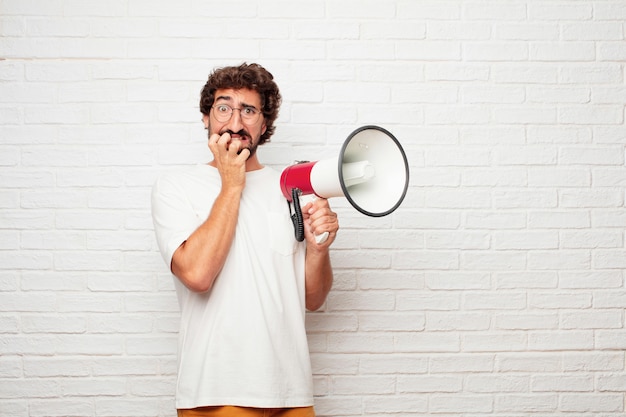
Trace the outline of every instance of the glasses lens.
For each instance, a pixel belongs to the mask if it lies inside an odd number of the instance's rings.
[[[226,122],[230,120],[234,111],[236,110],[240,112],[240,116],[243,121],[247,123],[255,123],[258,119],[261,113],[260,111],[253,107],[245,107],[241,109],[234,109],[229,106],[225,104],[219,104],[214,106],[213,107],[214,113],[214,117],[220,122]]]
[[[228,106],[223,104],[218,104],[220,105],[216,105],[213,107],[215,118],[220,122],[224,122],[228,121],[231,117],[233,109]]]
[[[246,107],[240,110],[241,118],[246,121],[249,122],[255,122],[257,119],[260,112],[254,108],[250,107]]]

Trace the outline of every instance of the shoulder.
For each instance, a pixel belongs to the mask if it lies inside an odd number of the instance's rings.
[[[265,165],[264,167],[258,170],[250,171],[246,172],[246,182],[252,184],[259,185],[266,184],[277,184],[281,175],[274,169]]]
[[[153,185],[152,192],[153,199],[179,198],[186,196],[207,193],[214,188],[219,189],[221,181],[216,169],[207,165],[194,165],[174,168],[163,172],[158,176]]]
[[[217,170],[207,165],[192,165],[190,166],[185,166],[173,168],[165,171],[159,174],[154,184],[155,187],[172,186],[183,186],[187,184],[191,184],[198,181],[204,182],[213,178],[219,178]]]

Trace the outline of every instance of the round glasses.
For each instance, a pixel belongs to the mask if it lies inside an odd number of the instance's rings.
[[[245,106],[242,108],[233,108],[226,104],[217,104],[211,107],[214,111],[214,116],[218,122],[228,122],[231,118],[234,111],[237,110],[240,112],[240,116],[243,122],[247,124],[252,124],[258,121],[260,116],[262,112],[254,107],[250,106]]]

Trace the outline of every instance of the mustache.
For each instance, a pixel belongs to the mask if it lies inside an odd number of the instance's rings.
[[[234,135],[238,135],[242,137],[246,137],[249,138],[251,137],[249,133],[244,129],[238,130],[240,131],[235,132],[229,129],[226,129],[222,131],[221,130],[220,135],[223,135],[224,133],[228,133],[232,136],[231,137]]]

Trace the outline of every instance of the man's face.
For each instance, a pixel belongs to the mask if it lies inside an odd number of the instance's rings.
[[[250,150],[250,156],[254,155],[259,142],[260,136],[265,132],[266,128],[264,117],[261,111],[261,101],[259,93],[255,91],[247,89],[219,89],[215,91],[215,100],[208,116],[206,114],[203,118],[204,125],[209,131],[209,137],[215,133],[222,134],[229,133],[232,139],[239,139],[242,143],[242,149],[247,148]]]

